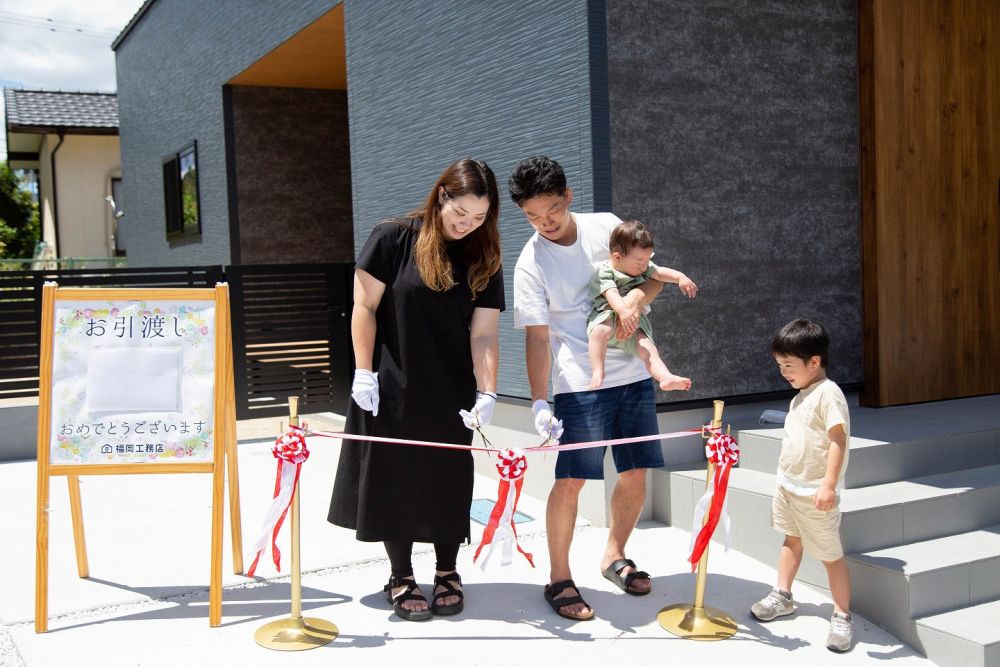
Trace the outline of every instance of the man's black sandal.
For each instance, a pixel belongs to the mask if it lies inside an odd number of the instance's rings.
[[[387,594],[387,601],[392,604],[395,615],[409,621],[422,621],[431,619],[433,614],[430,608],[418,611],[406,609],[402,604],[407,601],[416,600],[426,602],[426,598],[419,592],[414,593],[418,588],[416,582],[410,579],[391,576],[384,590]],[[404,590],[393,596],[392,590],[404,586]]]
[[[625,592],[632,595],[640,596],[648,594],[652,588],[645,590],[638,590],[630,588],[634,581],[638,579],[650,580],[650,576],[647,572],[639,571],[634,562],[630,559],[619,559],[611,564],[608,568],[603,571],[603,576]],[[623,577],[620,573],[625,567],[632,567],[635,571],[629,573]]]
[[[434,577],[434,591],[439,587],[445,588],[441,592],[435,593],[432,608],[434,614],[444,616],[455,615],[461,612],[464,608],[464,596],[463,591],[454,584],[461,585],[461,577],[457,572],[453,572],[446,575]],[[439,604],[438,600],[456,595],[460,600],[451,604]]]
[[[579,595],[579,591],[572,579],[569,579],[549,584],[544,587],[544,595],[546,600],[557,614],[562,617],[572,620],[580,621],[593,619],[595,615],[593,608]],[[590,615],[574,615],[568,612],[563,611],[564,608],[578,603],[587,606]],[[577,588],[578,596],[555,597],[568,588]]]

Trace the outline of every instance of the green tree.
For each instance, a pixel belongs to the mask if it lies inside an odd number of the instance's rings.
[[[39,221],[38,208],[30,192],[23,188],[21,180],[15,172],[11,170],[6,162],[0,162],[0,257],[9,258],[29,258],[33,256],[35,246],[39,238]]]

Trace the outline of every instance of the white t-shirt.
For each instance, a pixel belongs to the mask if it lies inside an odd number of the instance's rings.
[[[514,270],[514,322],[516,328],[539,325],[548,325],[550,345],[554,361],[552,371],[553,390],[555,394],[575,392],[588,390],[591,374],[588,356],[587,317],[594,303],[588,290],[597,264],[610,257],[608,246],[611,232],[622,221],[612,213],[574,213],[578,236],[571,246],[561,246],[535,232],[522,250]],[[604,387],[622,386],[650,377],[641,360],[618,349],[609,347],[606,354]]]
[[[784,425],[786,435],[782,442],[778,471],[778,483],[794,494],[810,496],[815,494],[825,477],[830,443],[829,432],[834,426],[842,425],[849,444],[850,434],[850,419],[848,406],[842,390],[832,380],[824,379],[801,390],[792,400]],[[849,448],[844,455],[837,486],[842,489],[849,458]]]

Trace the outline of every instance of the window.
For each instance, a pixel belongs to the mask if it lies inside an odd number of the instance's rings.
[[[166,237],[171,240],[201,236],[200,210],[197,165],[197,147],[195,141],[164,160],[163,167],[166,225]]]

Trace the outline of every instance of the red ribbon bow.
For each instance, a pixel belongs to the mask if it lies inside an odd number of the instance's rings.
[[[263,531],[255,545],[255,554],[247,576],[254,576],[260,557],[266,548],[267,538],[270,537],[273,561],[279,573],[281,553],[276,543],[277,538],[297,489],[302,463],[308,459],[309,451],[302,430],[293,426],[283,435],[277,438],[272,448],[272,454],[277,460],[277,469],[272,504],[265,519]]]
[[[702,526],[695,540],[689,560],[694,572],[714,532],[722,515],[728,488],[728,482],[731,469],[739,460],[739,447],[735,439],[729,434],[716,431],[705,445],[707,459],[715,465],[713,478],[702,500],[710,499],[710,506],[707,512],[707,519]]]
[[[524,451],[508,448],[499,452],[496,465],[500,478],[498,489],[498,497],[484,530],[481,542],[474,555],[473,562],[477,560],[484,547],[490,547],[482,564],[484,570],[498,544],[494,543],[494,535],[499,532],[499,544],[501,552],[501,565],[510,564],[514,547],[523,555],[534,568],[533,556],[522,549],[518,543],[514,519],[527,467]]]
[[[523,477],[526,471],[527,463],[524,453],[519,450],[520,454],[509,448],[499,453],[496,467],[502,480],[513,481],[517,480]]]
[[[275,458],[294,464],[298,464],[307,460],[310,453],[307,446],[306,441],[300,430],[292,430],[287,433],[277,438],[271,452]]]

